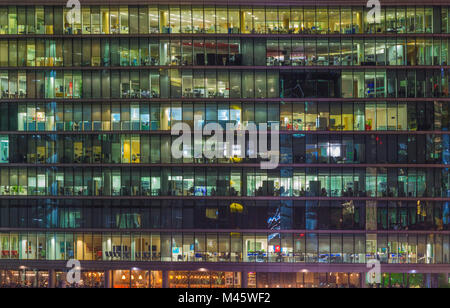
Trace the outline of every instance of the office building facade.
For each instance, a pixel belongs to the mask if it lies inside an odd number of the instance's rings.
[[[64,1],[0,1],[0,284],[4,286],[67,287],[68,259],[81,261],[81,281],[75,285],[91,287],[366,287],[435,287],[448,285],[450,242],[450,118],[449,111],[450,7],[448,1],[383,1],[378,21],[370,22],[371,10],[364,1],[283,1],[276,3],[260,1],[201,1],[81,0],[79,14]],[[174,158],[171,147],[178,136],[171,133],[173,127],[182,122],[194,131],[216,122],[224,129],[231,123],[241,132],[253,125],[266,124],[273,134],[277,127],[279,146],[277,169],[262,169],[249,135],[244,146],[233,145],[231,158],[194,155],[194,145],[183,147],[183,157]],[[376,284],[369,266],[381,262],[381,280]],[[209,136],[202,136],[191,144],[206,144]]]

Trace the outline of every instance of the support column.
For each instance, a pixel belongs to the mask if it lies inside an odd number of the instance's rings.
[[[165,288],[169,288],[169,271],[165,270],[163,271],[162,272],[162,287]]]
[[[432,282],[431,287],[434,288],[438,288],[439,286],[439,274],[434,273],[430,275],[432,276]]]
[[[160,33],[165,33],[167,32],[163,31],[165,26],[166,26],[167,22],[167,16],[168,12],[162,11],[160,11]],[[166,29],[167,31],[169,30],[167,29]]]
[[[366,273],[360,273],[360,288],[367,288],[366,283]]]
[[[112,270],[106,270],[104,273],[104,288],[112,288]]]
[[[241,288],[248,288],[248,273],[247,271],[243,271],[242,273],[241,271]]]
[[[245,12],[241,11],[240,14],[240,33],[246,33],[245,24],[245,20],[246,16]],[[250,28],[249,30],[251,30]]]
[[[432,279],[431,274],[427,273],[429,274],[425,274],[425,287],[428,288],[432,288]]]
[[[48,288],[56,288],[56,271],[53,269],[52,269],[48,271]]]

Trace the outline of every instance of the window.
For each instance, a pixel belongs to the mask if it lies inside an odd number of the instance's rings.
[[[0,163],[8,163],[9,161],[9,137],[7,136],[0,136]]]

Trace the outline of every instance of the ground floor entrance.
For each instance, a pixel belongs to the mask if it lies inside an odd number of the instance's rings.
[[[295,272],[281,272],[213,271],[201,269],[195,271],[183,270],[172,271],[168,270],[151,270],[139,268],[128,268],[109,270],[82,270],[75,283],[72,279],[68,270],[47,270],[31,269],[24,266],[16,269],[0,269],[0,288],[47,288],[51,287],[58,288],[432,288],[449,286],[449,274],[408,273],[382,273],[379,282],[375,283],[364,273],[352,272],[311,272],[307,271]]]

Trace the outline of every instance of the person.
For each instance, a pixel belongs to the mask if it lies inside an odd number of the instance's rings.
[[[234,187],[231,187],[230,190],[230,195],[232,196],[236,196],[237,194],[237,193]]]
[[[257,190],[257,191],[256,195],[259,196],[263,196],[264,194],[262,186],[261,188],[260,186]]]
[[[349,187],[348,192],[348,196],[353,196],[353,191],[351,187]]]

